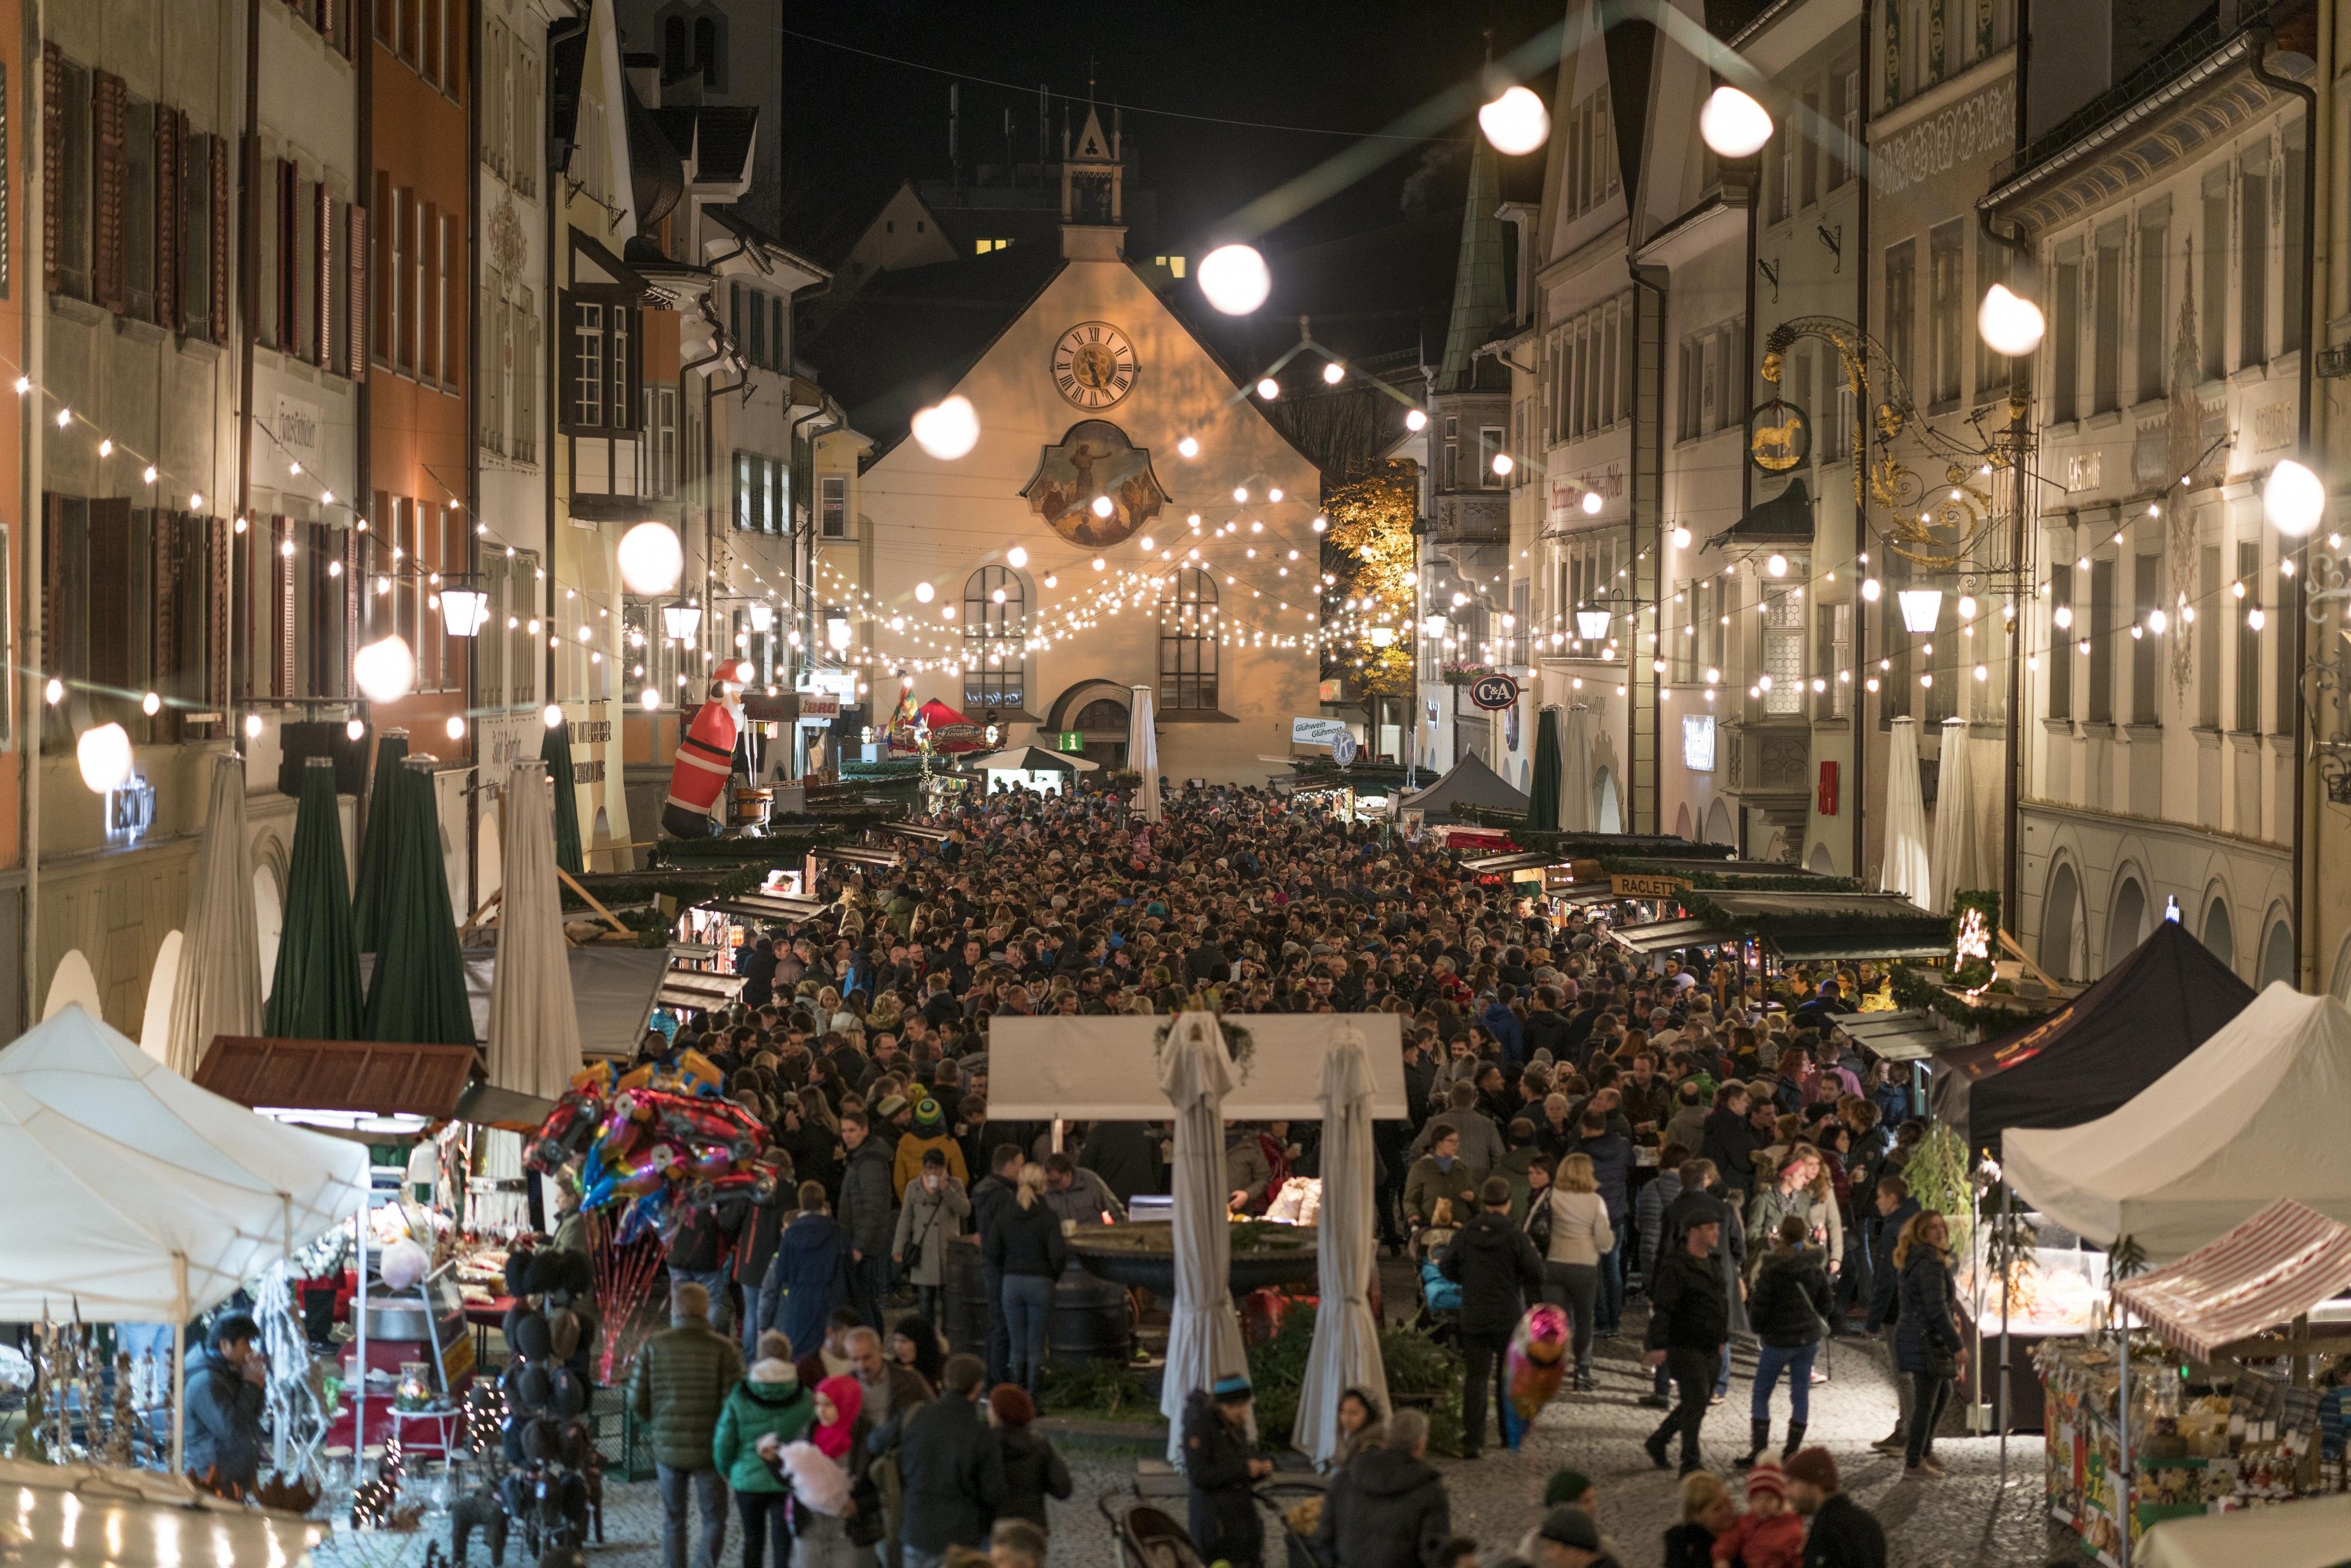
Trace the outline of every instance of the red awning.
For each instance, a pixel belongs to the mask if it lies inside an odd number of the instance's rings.
[[[2125,1281],[2117,1293],[2164,1339],[2200,1360],[2209,1360],[2220,1348],[2292,1321],[2351,1286],[2351,1229],[2290,1199],[2280,1199],[2222,1237],[2172,1263]]]

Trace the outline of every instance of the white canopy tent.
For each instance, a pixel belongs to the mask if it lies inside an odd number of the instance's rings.
[[[1163,1016],[997,1017],[989,1030],[989,1114],[1007,1120],[1163,1119],[1170,1113],[1160,1089]],[[1226,1120],[1320,1119],[1325,1057],[1350,1033],[1360,1041],[1367,1058],[1371,1117],[1394,1120],[1407,1116],[1399,1019],[1394,1014],[1227,1015],[1224,1025],[1246,1032],[1253,1047],[1222,1098]]]
[[[230,751],[214,758],[207,823],[197,852],[171,1007],[166,1063],[176,1074],[193,1074],[214,1037],[258,1035],[264,1019],[264,996],[251,867],[248,863],[245,759]]]
[[[1191,1394],[1210,1389],[1219,1377],[1247,1371],[1246,1354],[1229,1291],[1230,1243],[1224,1162],[1223,1103],[1238,1074],[1215,1014],[1192,1010],[1174,1019],[1158,1075],[1147,1081],[1160,1092],[1162,1106],[1174,1112],[1175,1157],[1171,1179],[1176,1299],[1171,1311],[1160,1406],[1169,1424],[1167,1457],[1179,1469],[1184,1463],[1183,1420]]]
[[[2153,1262],[2177,1260],[2231,1230],[2283,1197],[2331,1218],[2351,1224],[2351,1171],[2340,1159],[2343,1128],[2351,1123],[2351,1011],[2332,998],[2306,996],[2275,982],[2202,1046],[2114,1113],[2070,1129],[2012,1129],[2003,1139],[2009,1185],[2049,1219],[2104,1246],[2128,1235]]]
[[[552,1101],[566,1093],[582,1061],[580,1024],[575,1009],[558,882],[551,792],[544,761],[531,757],[517,760],[509,771],[503,801],[504,858],[501,908],[488,1024],[487,1074],[492,1085]]]
[[[1318,1226],[1318,1286],[1321,1304],[1306,1364],[1293,1431],[1292,1445],[1320,1464],[1328,1464],[1338,1444],[1337,1406],[1343,1390],[1358,1386],[1373,1396],[1377,1409],[1389,1405],[1376,1319],[1369,1302],[1369,1284],[1375,1268],[1372,1072],[1358,1032],[1338,1030],[1322,1061],[1322,1091],[1323,1201]]]
[[[0,1187],[9,1197],[0,1215],[0,1321],[38,1321],[45,1313],[98,1321],[172,1323],[175,1329],[225,1300],[245,1281],[356,1213],[367,1194],[368,1155],[361,1145],[277,1123],[189,1082],[78,1006],[69,1006],[0,1051]]]
[[[1885,822],[1885,845],[1880,881],[1881,891],[1907,895],[1923,908],[1931,908],[1932,882],[1918,761],[1917,719],[1906,716],[1891,721],[1888,754],[1888,777]]]
[[[2264,1568],[2340,1568],[2351,1548],[2351,1495],[2306,1498],[2275,1506],[2169,1519],[2150,1527],[2133,1556],[2140,1568],[2240,1568],[2253,1563]]]
[[[1593,778],[1591,713],[1587,705],[1578,703],[1568,707],[1562,747],[1559,809],[1559,830],[1564,833],[1587,833],[1594,828]]]

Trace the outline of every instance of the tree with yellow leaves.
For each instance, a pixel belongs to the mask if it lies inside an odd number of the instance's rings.
[[[1408,459],[1384,463],[1359,479],[1334,487],[1326,494],[1324,511],[1330,524],[1322,540],[1322,676],[1346,678],[1353,693],[1364,696],[1405,695],[1411,688],[1416,548],[1413,531],[1418,499],[1418,465]]]

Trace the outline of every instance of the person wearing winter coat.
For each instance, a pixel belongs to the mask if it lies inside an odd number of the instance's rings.
[[[1429,1118],[1411,1146],[1416,1158],[1430,1152],[1445,1131],[1451,1130],[1458,1136],[1458,1156],[1470,1171],[1473,1183],[1479,1183],[1497,1167],[1507,1149],[1496,1124],[1477,1110],[1478,1092],[1473,1082],[1457,1082],[1449,1092],[1448,1109]]]
[[[1677,1389],[1677,1403],[1644,1446],[1656,1468],[1667,1468],[1667,1443],[1678,1431],[1680,1437],[1680,1470],[1685,1477],[1699,1468],[1699,1432],[1708,1403],[1708,1384],[1729,1340],[1729,1316],[1716,1254],[1726,1227],[1722,1206],[1687,1190],[1675,1207],[1683,1210],[1678,1239],[1660,1258],[1651,1293],[1651,1314],[1646,1338],[1646,1355],[1650,1365],[1667,1370]]]
[[[1809,1245],[1809,1231],[1802,1216],[1785,1215],[1756,1275],[1748,1303],[1750,1322],[1761,1344],[1751,1401],[1751,1447],[1741,1467],[1753,1466],[1770,1442],[1771,1393],[1783,1370],[1790,1381],[1792,1415],[1782,1459],[1792,1457],[1801,1447],[1808,1426],[1811,1373],[1833,1304],[1822,1253]]]
[[[1644,1186],[1635,1201],[1635,1228],[1638,1236],[1640,1276],[1646,1291],[1647,1281],[1652,1277],[1658,1254],[1665,1211],[1682,1190],[1682,1169],[1689,1155],[1687,1147],[1669,1142],[1661,1152],[1657,1174]]]
[[[1080,1167],[1094,1172],[1122,1206],[1129,1205],[1138,1193],[1155,1193],[1165,1189],[1159,1168],[1158,1142],[1149,1123],[1128,1121],[1095,1122],[1088,1130],[1078,1162]]]
[[[919,1315],[935,1322],[945,1274],[947,1246],[959,1235],[973,1208],[962,1183],[948,1174],[947,1162],[936,1148],[926,1152],[921,1175],[904,1191],[892,1249],[892,1260],[916,1287]]]
[[[1363,1449],[1334,1475],[1326,1490],[1313,1541],[1322,1560],[1334,1568],[1437,1568],[1438,1552],[1451,1534],[1449,1499],[1440,1476],[1426,1461],[1427,1419],[1422,1412],[1406,1409],[1389,1419],[1385,1446]]]
[[[795,1541],[791,1568],[876,1568],[872,1545],[883,1529],[880,1499],[870,1476],[872,1424],[862,1412],[863,1390],[855,1376],[837,1374],[818,1383],[813,1396],[811,1422],[801,1439],[788,1445],[772,1438],[762,1439],[756,1449],[771,1472],[789,1488]]]
[[[935,1400],[898,1412],[872,1434],[869,1446],[878,1454],[897,1452],[902,1499],[899,1545],[908,1568],[935,1568],[953,1545],[984,1550],[988,1524],[1007,1497],[1000,1450],[979,1411],[986,1370],[977,1358],[959,1354],[948,1359],[943,1372],[944,1387]]]
[[[794,1346],[815,1347],[825,1338],[831,1315],[848,1298],[849,1249],[847,1235],[826,1210],[823,1188],[814,1181],[805,1181],[799,1189],[799,1211],[782,1233],[760,1286],[758,1331],[779,1330]]]
[[[912,1130],[898,1140],[893,1156],[892,1177],[894,1194],[903,1199],[906,1188],[920,1176],[926,1154],[939,1152],[951,1176],[967,1189],[971,1179],[962,1149],[947,1122],[946,1112],[935,1099],[925,1093],[914,1105]]]
[[[696,1562],[716,1566],[725,1542],[726,1482],[713,1460],[714,1436],[727,1397],[743,1375],[740,1351],[735,1341],[712,1330],[708,1317],[708,1294],[701,1285],[686,1281],[672,1287],[671,1326],[644,1341],[631,1369],[628,1405],[650,1435],[664,1510],[664,1558],[665,1568],[685,1568],[689,1498],[702,1519]]]
[[[1896,1370],[1907,1375],[1914,1394],[1906,1445],[1906,1478],[1944,1475],[1933,1454],[1934,1432],[1957,1377],[1965,1372],[1966,1348],[1958,1327],[1959,1305],[1947,1223],[1942,1214],[1926,1209],[1909,1220],[1894,1249],[1894,1260],[1900,1275],[1900,1314],[1896,1327],[1895,1355]]]
[[[1602,1258],[1619,1244],[1604,1199],[1598,1192],[1591,1158],[1578,1152],[1561,1160],[1552,1185],[1541,1197],[1548,1213],[1548,1237],[1543,1258],[1543,1297],[1569,1312],[1573,1333],[1573,1371],[1577,1389],[1594,1388],[1591,1354]]]
[[[1922,1207],[1910,1194],[1905,1177],[1890,1174],[1877,1177],[1873,1189],[1874,1213],[1870,1216],[1872,1274],[1863,1333],[1874,1337],[1899,1320],[1899,1273],[1892,1256],[1903,1230]],[[1909,1379],[1897,1374],[1895,1379],[1898,1400],[1897,1421],[1893,1432],[1871,1445],[1880,1453],[1904,1450],[1911,1411],[1912,1385]]]
[[[1272,1462],[1254,1456],[1248,1434],[1253,1391],[1245,1375],[1226,1375],[1207,1391],[1195,1390],[1188,1396],[1184,1415],[1185,1476],[1189,1491],[1187,1524],[1200,1563],[1226,1563],[1232,1568],[1261,1568],[1264,1526],[1252,1492],[1252,1482],[1272,1472]]]
[[[1273,1170],[1256,1133],[1244,1128],[1228,1147],[1225,1154],[1226,1186],[1229,1195],[1228,1207],[1238,1211],[1262,1212],[1270,1198]]]
[[[1620,1237],[1629,1229],[1631,1202],[1628,1187],[1634,1155],[1630,1139],[1609,1127],[1609,1115],[1598,1104],[1587,1105],[1580,1118],[1578,1149],[1591,1159],[1598,1193],[1607,1207],[1614,1232]],[[1625,1299],[1621,1249],[1613,1243],[1602,1254],[1599,1263],[1599,1292],[1596,1303],[1597,1333],[1605,1337],[1618,1333]]]
[[[993,1388],[987,1397],[989,1421],[996,1433],[1005,1475],[1006,1493],[995,1517],[1025,1520],[1042,1531],[1050,1531],[1047,1499],[1068,1500],[1073,1493],[1073,1480],[1064,1461],[1047,1437],[1033,1428],[1037,1407],[1029,1395],[1019,1386],[1005,1383]]]
[[[265,1446],[262,1425],[268,1363],[259,1345],[261,1332],[256,1320],[245,1313],[230,1313],[215,1322],[205,1351],[190,1360],[186,1375],[184,1465],[188,1473],[218,1485],[250,1490],[256,1482]]]
[[[1713,1568],[1713,1542],[1734,1528],[1738,1516],[1734,1500],[1720,1478],[1702,1469],[1681,1478],[1681,1521],[1664,1531],[1663,1568]]]
[[[1462,1287],[1460,1323],[1465,1362],[1463,1408],[1463,1458],[1475,1458],[1483,1446],[1489,1381],[1499,1402],[1508,1398],[1504,1354],[1527,1299],[1539,1293],[1544,1284],[1541,1260],[1527,1235],[1510,1220],[1510,1191],[1505,1177],[1489,1176],[1479,1193],[1483,1212],[1460,1228],[1438,1262],[1440,1274]]]
[[[864,1113],[852,1112],[841,1117],[841,1142],[847,1152],[837,1218],[849,1240],[851,1296],[871,1327],[883,1327],[882,1311],[891,1284],[890,1251],[895,1220],[892,1155],[886,1141],[875,1135]]]
[[[1758,1178],[1752,1156],[1763,1146],[1749,1119],[1750,1094],[1745,1085],[1735,1081],[1724,1083],[1718,1091],[1715,1109],[1707,1115],[1699,1154],[1713,1163],[1728,1199],[1742,1207],[1747,1194],[1755,1189]]]
[[[991,1384],[1005,1382],[1008,1375],[1009,1341],[1004,1310],[1001,1272],[994,1263],[987,1260],[989,1238],[1003,1215],[1015,1207],[1019,1171],[1024,1162],[1019,1147],[1008,1144],[994,1145],[989,1157],[989,1170],[971,1188],[972,1225],[982,1254],[986,1300],[985,1356]]]
[[[1021,1166],[1014,1205],[996,1220],[985,1245],[985,1260],[1001,1275],[1003,1306],[1008,1338],[1008,1375],[1035,1395],[1041,1387],[1046,1333],[1054,1288],[1065,1265],[1067,1253],[1060,1222],[1044,1200],[1045,1176],[1043,1166],[1031,1163]]]
[[[1408,1223],[1415,1230],[1431,1221],[1439,1200],[1449,1200],[1458,1216],[1473,1209],[1479,1179],[1459,1157],[1460,1136],[1452,1129],[1447,1127],[1430,1147],[1429,1153],[1415,1162],[1405,1180],[1404,1200]]]
[[[726,1397],[712,1441],[712,1459],[733,1493],[744,1531],[743,1568],[762,1568],[764,1550],[771,1545],[777,1568],[787,1568],[792,1552],[788,1508],[789,1487],[761,1459],[759,1448],[767,1437],[786,1445],[798,1439],[813,1419],[814,1403],[791,1361],[791,1344],[783,1333],[768,1330],[757,1340],[758,1358]]]
[[[1524,1027],[1515,1012],[1510,1008],[1508,997],[1499,993],[1479,1016],[1478,1021],[1484,1026],[1499,1046],[1503,1062],[1514,1065],[1523,1061],[1526,1055]]]

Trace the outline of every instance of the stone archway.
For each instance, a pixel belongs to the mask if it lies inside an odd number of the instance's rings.
[[[2144,888],[2135,873],[2126,873],[2117,882],[2109,914],[2103,968],[2110,969],[2144,940],[2147,904]]]
[[[2281,913],[2272,921],[2262,944],[2260,968],[2257,984],[2263,988],[2275,980],[2293,988],[2296,983],[2296,961],[2292,926]]]
[[[2038,961],[2048,973],[2059,978],[2073,978],[2075,973],[2075,947],[2080,921],[2081,900],[2078,881],[2071,862],[2061,861],[2052,871],[2043,903]]]
[[[2232,915],[2224,891],[2216,891],[2210,895],[2203,919],[2200,939],[2209,951],[2233,970],[2237,967]]]

